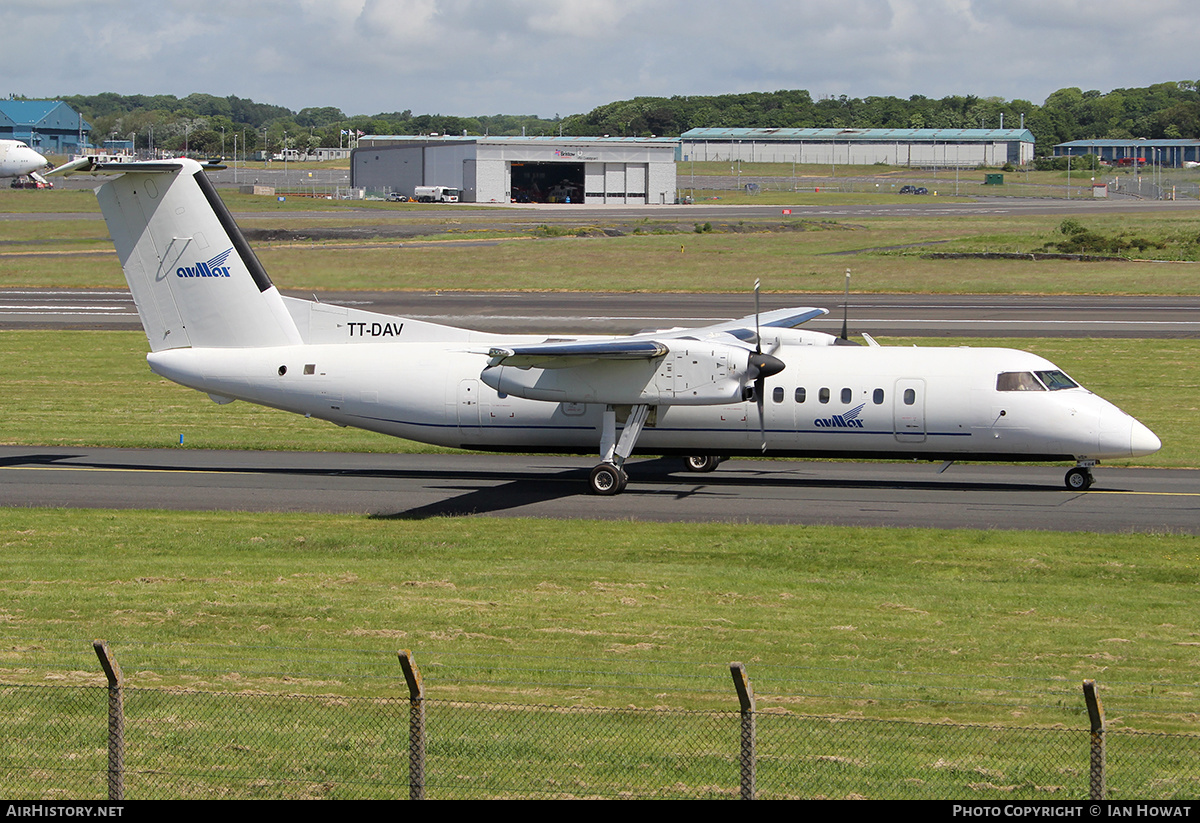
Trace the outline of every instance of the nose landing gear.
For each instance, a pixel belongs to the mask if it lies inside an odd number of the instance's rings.
[[[1093,485],[1094,479],[1090,468],[1095,465],[1096,461],[1087,461],[1067,471],[1064,479],[1066,487],[1070,490],[1075,491],[1084,491],[1088,489]]]

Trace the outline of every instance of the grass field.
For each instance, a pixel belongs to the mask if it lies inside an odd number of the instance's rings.
[[[610,291],[738,291],[758,277],[767,291],[840,291],[846,267],[855,271],[855,288],[864,292],[971,293],[1200,294],[1200,211],[1136,214],[1115,211],[1078,217],[1007,215],[921,217],[906,214],[849,221],[816,221],[782,216],[720,222],[698,221],[684,208],[674,218],[615,223],[598,218],[590,233],[616,228],[623,236],[563,236],[581,228],[576,221],[556,222],[571,212],[558,212],[546,231],[535,214],[482,208],[447,207],[442,214],[417,213],[396,204],[292,199],[284,202],[225,191],[223,196],[233,211],[255,213],[242,221],[247,228],[298,228],[292,217],[296,212],[375,208],[379,217],[353,220],[354,227],[419,225],[429,229],[431,238],[452,240],[510,238],[526,241],[467,246],[456,242],[404,249],[400,239],[381,237],[367,241],[255,243],[256,250],[279,287],[301,289],[556,289]],[[0,287],[123,287],[123,279],[102,221],[0,220]],[[1138,242],[1122,253],[1129,260],[946,260],[922,258],[929,252],[1044,252],[1067,239],[1059,229],[1070,218],[1100,238]],[[95,212],[98,208],[90,191],[0,191],[0,212]],[[843,202],[889,202],[890,195],[829,195]],[[351,226],[351,222],[333,216],[319,223],[325,227]],[[465,218],[495,214],[480,225]]]
[[[1124,728],[1196,730],[1197,627],[1192,603],[1200,557],[1198,538],[1174,535],[1108,535],[914,530],[585,522],[468,518],[402,522],[362,517],[283,514],[0,510],[5,543],[0,678],[23,682],[97,682],[91,637],[107,638],[133,685],[301,693],[394,694],[401,688],[394,651],[411,647],[424,671],[430,698],[545,703],[690,708],[731,708],[728,661],[747,663],[763,710],[775,705],[803,712],[866,713],[871,717],[1038,724],[1080,717],[1079,682],[1099,678]]]

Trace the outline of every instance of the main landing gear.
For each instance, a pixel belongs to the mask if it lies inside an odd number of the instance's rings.
[[[1093,460],[1081,461],[1077,466],[1067,471],[1065,477],[1065,484],[1068,489],[1074,491],[1083,491],[1089,489],[1093,484],[1094,478],[1090,469],[1098,462]]]
[[[722,458],[714,455],[692,455],[685,458],[686,467],[689,471],[699,473],[706,473],[714,471],[722,461]]]
[[[616,495],[624,490],[629,478],[622,466],[631,453],[650,415],[650,405],[643,404],[630,407],[619,441],[616,434],[616,409],[610,405],[604,410],[600,448],[602,462],[591,470],[589,478],[589,488],[592,494],[607,496]]]

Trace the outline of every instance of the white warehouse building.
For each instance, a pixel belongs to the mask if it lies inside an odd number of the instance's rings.
[[[541,137],[447,136],[369,136],[362,137],[351,155],[351,186],[374,191],[412,195],[416,186],[446,186],[459,189],[462,202],[489,203],[528,202],[604,204],[673,204],[676,192],[676,163],[680,142],[678,138]]]
[[[1033,161],[1035,136],[1027,129],[959,129],[702,128],[686,131],[681,138],[681,160],[788,163],[865,165],[880,164],[916,167],[962,167],[1020,165]]]

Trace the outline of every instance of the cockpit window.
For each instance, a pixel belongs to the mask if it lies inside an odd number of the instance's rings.
[[[996,387],[998,391],[1004,392],[1019,391],[1046,391],[1044,387],[1031,372],[1007,372],[998,374]]]
[[[1079,385],[1062,372],[1057,370],[1051,371],[1038,371],[1036,374],[1050,391],[1055,391],[1065,389],[1075,388]]]

